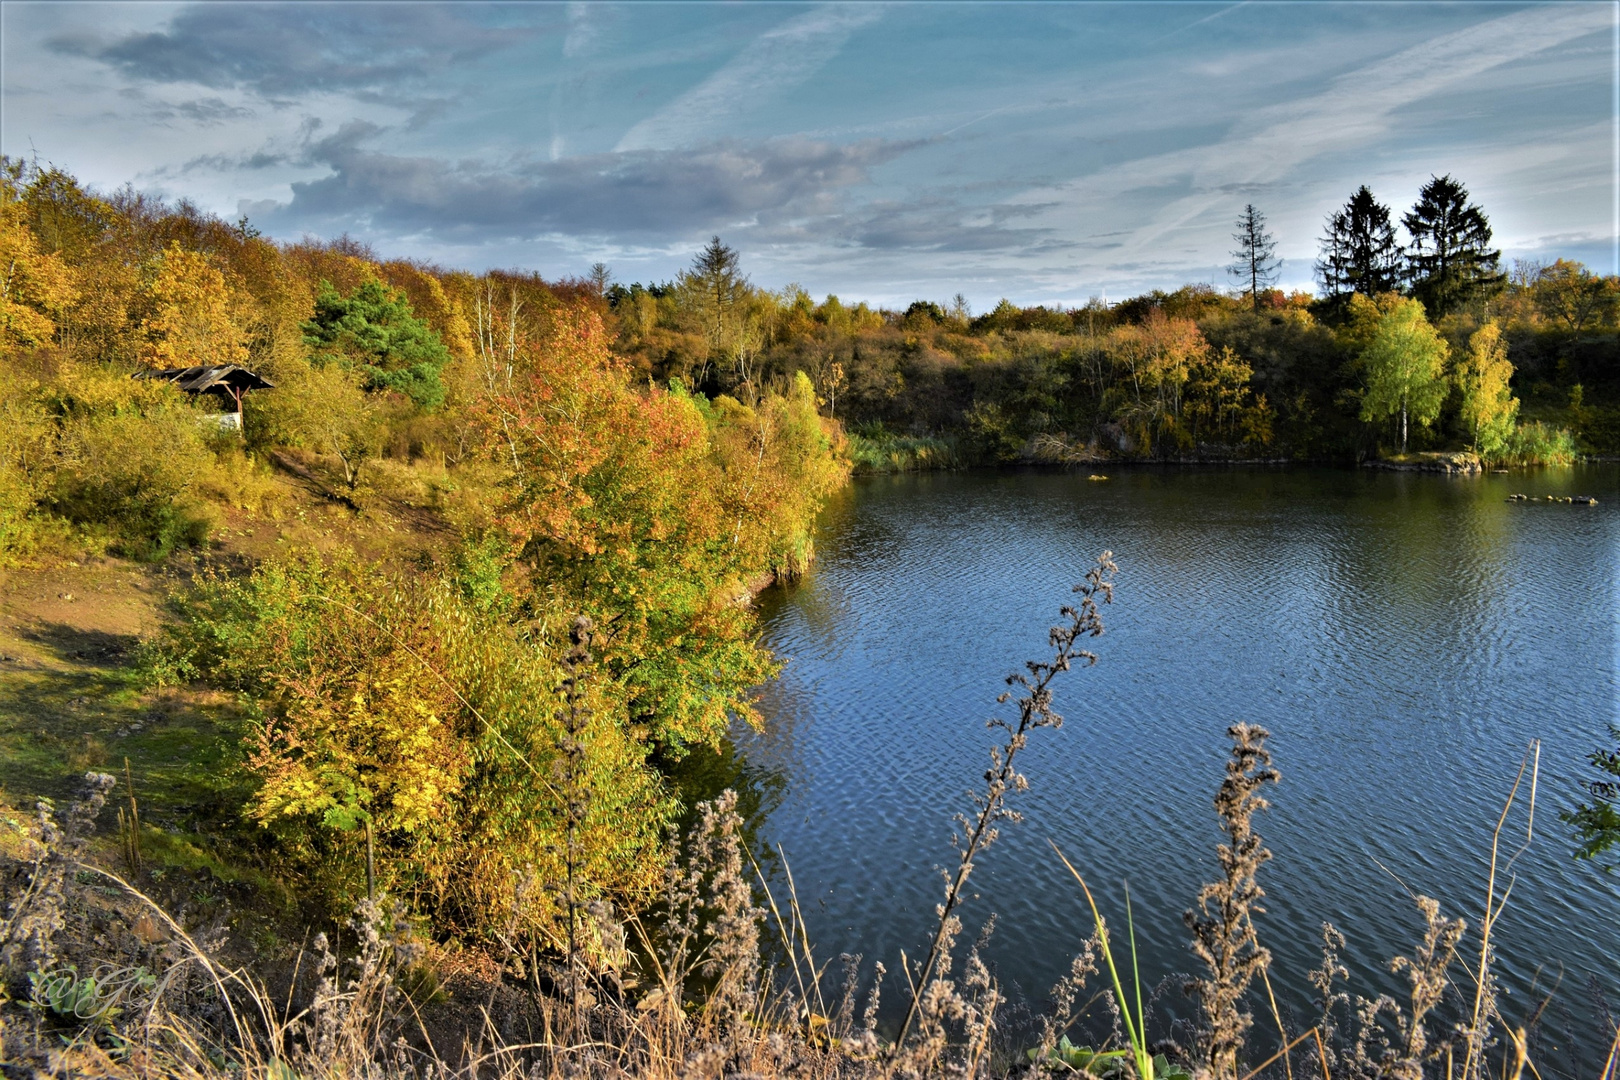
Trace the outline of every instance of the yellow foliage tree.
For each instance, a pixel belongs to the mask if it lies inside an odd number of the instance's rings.
[[[714,456],[722,473],[720,496],[732,546],[745,551],[744,564],[765,569],[778,577],[793,578],[802,573],[814,556],[810,528],[821,502],[848,477],[848,463],[835,452],[836,425],[819,417],[814,386],[804,372],[796,372],[786,394],[769,393],[751,407],[722,394],[708,412]]]
[[[156,272],[146,290],[151,312],[140,324],[146,340],[140,352],[140,361],[154,368],[173,368],[200,365],[244,364],[248,356],[244,333],[233,316],[231,291],[223,274],[206,254],[187,250],[172,241],[161,257]]]
[[[1401,454],[1407,451],[1410,418],[1425,427],[1438,416],[1446,396],[1445,365],[1449,351],[1447,343],[1429,323],[1421,302],[1403,297],[1393,297],[1387,305],[1381,296],[1377,305],[1386,312],[1371,322],[1371,338],[1360,353],[1359,362],[1366,381],[1361,406],[1361,417],[1365,422],[1398,416]],[[1361,319],[1360,313],[1353,307],[1353,319]]]
[[[26,221],[27,210],[8,183],[0,193],[0,346],[37,345],[50,341],[57,331],[54,314],[77,298],[72,271],[54,254],[43,253]]]
[[[1210,347],[1195,323],[1191,319],[1169,317],[1156,308],[1142,324],[1117,327],[1108,337],[1106,349],[1118,378],[1106,404],[1142,450],[1150,453],[1167,443],[1186,449],[1193,441],[1182,421],[1182,398],[1191,367],[1206,362]]]
[[[1359,354],[1369,346],[1377,335],[1382,320],[1401,305],[1404,299],[1399,293],[1387,292],[1372,298],[1358,293],[1351,296],[1348,307],[1348,318],[1337,334],[1340,340],[1352,353]]]
[[[1460,416],[1475,451],[1487,459],[1497,457],[1507,446],[1515,428],[1519,402],[1510,389],[1513,367],[1507,356],[1507,345],[1497,324],[1493,320],[1469,337],[1467,353],[1461,358],[1456,380],[1463,395]]]
[[[1271,439],[1270,410],[1264,395],[1256,395],[1252,388],[1253,369],[1228,345],[1217,352],[1207,349],[1193,355],[1184,392],[1184,414],[1190,426],[1195,443],[1221,441],[1228,445],[1247,443],[1265,446]]]
[[[282,864],[300,871],[303,888],[336,906],[348,906],[367,886],[366,831],[372,833],[376,887],[437,914],[441,925],[535,934],[555,942],[564,913],[558,894],[572,867],[580,894],[645,904],[661,881],[662,837],[677,806],[648,756],[648,743],[626,719],[625,689],[587,663],[570,699],[559,657],[510,625],[498,610],[482,610],[456,581],[390,576],[349,559],[334,565],[309,559],[266,563],[248,578],[206,577],[185,602],[191,617],[174,627],[164,646],[177,674],[198,674],[251,695],[256,721],[247,737],[245,764],[256,782],[246,813],[278,838]],[[565,726],[562,714],[576,704],[583,722]],[[563,833],[571,819],[578,844],[571,854]]]

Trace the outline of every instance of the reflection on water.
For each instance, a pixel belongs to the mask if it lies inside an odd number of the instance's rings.
[[[1282,781],[1257,827],[1277,856],[1263,871],[1267,910],[1258,925],[1284,1005],[1305,1016],[1323,920],[1347,934],[1355,991],[1404,993],[1384,964],[1417,942],[1422,924],[1405,890],[1440,897],[1447,912],[1477,920],[1492,827],[1529,739],[1542,739],[1536,842],[1518,863],[1512,903],[1497,932],[1510,1016],[1540,982],[1558,981],[1576,1033],[1597,1031],[1584,987],[1593,979],[1620,1005],[1620,892],[1566,856],[1571,845],[1554,814],[1572,803],[1585,758],[1617,715],[1617,613],[1620,609],[1620,468],[1592,467],[1465,479],[1345,470],[1124,470],[1103,484],[1076,474],[1023,471],[864,479],[829,509],[818,538],[819,564],[803,584],[762,598],[768,641],[789,664],[762,693],[765,732],[735,731],[737,764],[758,791],[757,847],[783,846],[821,954],[860,952],[889,964],[923,945],[949,852],[949,819],[987,763],[986,719],[1006,673],[1044,652],[1045,630],[1098,551],[1112,548],[1121,569],[1097,667],[1065,676],[1056,687],[1063,730],[1037,733],[1022,763],[1033,788],[1019,803],[1026,815],[979,864],[966,923],[1001,916],[991,950],[1001,982],[1039,1000],[1090,929],[1083,901],[1046,844],[1054,839],[1122,915],[1121,881],[1130,881],[1145,983],[1192,966],[1181,915],[1215,867],[1212,797],[1221,775],[1227,726],[1241,720],[1267,726]],[[1598,495],[1598,507],[1507,503],[1512,492]],[[1559,1072],[1574,1072],[1568,1036],[1549,1025],[1541,1053]]]

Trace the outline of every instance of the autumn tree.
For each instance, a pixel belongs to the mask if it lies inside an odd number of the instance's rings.
[[[1476,204],[1470,203],[1468,191],[1449,175],[1432,178],[1421,190],[1416,204],[1402,219],[1411,240],[1407,259],[1412,291],[1436,318],[1480,295],[1487,295],[1501,286],[1506,279],[1499,269],[1500,251],[1490,247],[1492,232],[1483,210]]]
[[[375,404],[363,391],[354,373],[335,364],[307,369],[296,388],[289,387],[284,399],[291,400],[295,393],[301,409],[296,422],[298,435],[312,449],[331,454],[338,459],[351,500],[359,485],[365,465],[380,452],[384,434],[383,425]]]
[[[1368,422],[1398,416],[1401,452],[1407,451],[1410,420],[1427,427],[1437,416],[1448,392],[1444,374],[1448,348],[1445,341],[1428,321],[1421,303],[1405,297],[1391,297],[1385,313],[1378,319],[1371,339],[1359,357],[1365,380],[1365,390],[1361,404],[1361,419]]]
[[[1229,345],[1218,351],[1207,349],[1194,353],[1184,391],[1184,413],[1195,444],[1219,441],[1229,446],[1247,443],[1264,446],[1272,440],[1270,410],[1264,395],[1256,395],[1252,387],[1253,369]]]
[[[1190,368],[1204,359],[1210,347],[1195,323],[1189,319],[1169,317],[1155,307],[1142,324],[1117,327],[1107,337],[1105,348],[1112,364],[1114,383],[1105,396],[1104,406],[1145,452],[1152,452],[1166,441],[1183,446],[1190,445],[1192,436],[1182,423],[1182,399]]]
[[[1546,318],[1560,324],[1571,333],[1579,334],[1589,325],[1599,324],[1612,315],[1620,298],[1620,279],[1601,277],[1591,273],[1582,263],[1560,259],[1550,265],[1540,267],[1529,284],[1538,311]]]
[[[102,240],[115,223],[117,214],[107,202],[85,190],[71,174],[55,166],[40,167],[35,164],[25,164],[18,171],[16,162],[8,160],[7,165],[18,178],[26,181],[23,198],[28,210],[28,222],[43,251],[61,255],[71,262],[83,261]]]
[[[1267,231],[1264,215],[1251,204],[1247,204],[1237,220],[1233,238],[1237,245],[1232,253],[1234,260],[1228,271],[1245,286],[1245,292],[1250,298],[1254,310],[1259,311],[1262,288],[1271,286],[1276,279],[1279,264],[1275,258],[1276,245],[1274,237]]]
[[[746,691],[774,671],[768,654],[753,638],[749,614],[734,602],[750,569],[746,540],[758,522],[729,515],[722,498],[728,483],[713,456],[701,400],[680,391],[635,392],[609,350],[605,329],[595,313],[564,307],[532,331],[498,368],[479,410],[491,461],[509,470],[494,521],[519,563],[528,569],[530,602],[549,624],[561,627],[581,613],[609,630],[596,649],[604,674],[622,686],[632,718],[660,745],[678,757],[690,744],[710,742],[724,732],[729,716],[755,716]]]
[[[252,695],[257,721],[244,735],[245,765],[256,781],[245,814],[280,841],[274,854],[312,896],[344,909],[366,893],[368,832],[374,837],[376,886],[435,912],[445,925],[553,936],[562,915],[555,886],[562,880],[561,822],[572,814],[580,832],[577,865],[583,893],[639,903],[655,891],[662,865],[660,835],[675,810],[667,788],[648,760],[647,741],[626,720],[622,693],[609,679],[585,679],[576,697],[587,722],[572,733],[580,751],[569,793],[549,782],[562,739],[559,659],[469,592],[463,571],[434,579],[392,574],[350,559],[269,559],[250,575],[206,578],[182,601],[190,618],[174,626],[162,646],[175,662],[211,681]]]
[[[1512,396],[1510,384],[1514,369],[1507,357],[1507,345],[1498,326],[1493,320],[1470,336],[1467,349],[1458,366],[1457,380],[1462,399],[1459,418],[1468,434],[1472,449],[1487,459],[1495,457],[1507,446],[1515,427],[1519,401]]]
[[[1352,196],[1345,206],[1328,218],[1326,235],[1321,239],[1321,256],[1315,267],[1326,296],[1335,297],[1356,294],[1372,296],[1396,290],[1402,280],[1402,259],[1388,207],[1378,202],[1364,184]]]
[[[0,346],[41,344],[52,340],[57,330],[55,317],[78,296],[73,274],[57,254],[42,251],[28,223],[28,211],[17,188],[18,170],[9,166],[0,178]]]
[[[149,217],[154,217],[148,206],[155,200],[125,199],[123,208],[86,190],[72,175],[56,167],[29,163],[17,172],[29,226],[42,252],[57,256],[80,283],[94,282],[95,288],[78,288],[77,295],[52,317],[56,324],[56,343],[73,359],[137,363],[144,344],[138,311],[153,259],[162,253],[162,242],[144,242],[132,225],[132,211],[139,209]]]
[[[302,325],[313,311],[313,284],[295,271],[275,245],[259,237],[245,236],[235,228],[231,229],[235,242],[219,254],[233,283],[238,283],[238,321],[244,333],[253,370],[279,383],[307,365],[307,354]]]
[[[138,358],[146,365],[156,368],[178,368],[199,365],[245,364],[248,354],[244,334],[232,310],[232,295],[224,275],[209,255],[182,248],[178,242],[171,242],[162,254],[144,294],[149,313],[140,325],[145,339]]]
[[[708,412],[714,458],[724,476],[720,499],[731,525],[730,543],[738,548],[746,565],[763,568],[780,578],[794,578],[807,569],[813,555],[810,527],[823,500],[847,478],[847,468],[834,457],[828,431],[819,415],[816,391],[808,375],[796,371],[786,393],[766,395],[751,407],[722,395]]]

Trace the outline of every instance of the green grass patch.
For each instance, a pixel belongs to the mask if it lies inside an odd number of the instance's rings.
[[[958,468],[964,464],[956,439],[932,436],[909,436],[893,434],[878,426],[871,426],[850,435],[850,452],[855,474],[901,473]]]

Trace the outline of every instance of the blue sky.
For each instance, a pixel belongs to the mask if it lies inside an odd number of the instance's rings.
[[[1006,296],[1022,303],[1069,303],[1204,280],[1226,288],[1233,217],[1253,201],[1279,240],[1283,285],[1307,288],[1324,218],[1363,182],[1400,215],[1430,174],[1452,172],[1485,208],[1508,259],[1571,257],[1616,273],[1616,4],[1284,3],[985,4],[54,4],[5,2],[0,9],[0,151],[57,162],[103,190],[126,183],[254,222],[275,238],[352,233],[380,251],[474,269],[516,265],[560,278],[605,261],[623,281],[669,278],[715,232],[739,250],[754,282],[889,304],[964,293],[977,311]]]

